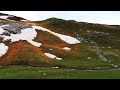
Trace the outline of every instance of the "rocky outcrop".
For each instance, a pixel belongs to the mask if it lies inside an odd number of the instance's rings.
[[[3,34],[3,35],[10,36],[10,34],[20,34],[21,33],[21,29],[30,28],[32,27],[29,25],[24,24],[10,23],[9,26],[1,27],[5,30],[6,30]]]

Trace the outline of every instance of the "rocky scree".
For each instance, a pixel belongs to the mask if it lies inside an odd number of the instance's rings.
[[[24,24],[10,23],[9,22],[9,26],[2,27],[5,31],[2,35],[10,36],[10,34],[20,34],[21,33],[21,29],[30,28],[32,28],[30,25]],[[7,22],[7,24],[8,24],[8,23]],[[2,25],[3,25],[3,24],[2,23]]]

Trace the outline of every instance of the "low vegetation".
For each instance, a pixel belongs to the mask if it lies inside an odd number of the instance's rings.
[[[65,69],[50,68],[46,68],[32,67],[27,67],[16,66],[12,67],[0,67],[0,78],[3,79],[116,79],[120,78],[120,71],[118,70],[107,70],[95,71],[89,70],[85,71],[81,70]]]

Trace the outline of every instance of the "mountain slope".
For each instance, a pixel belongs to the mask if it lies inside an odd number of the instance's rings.
[[[79,57],[79,60],[81,61],[84,60],[83,62],[89,62],[88,64],[90,64],[93,65],[89,61],[91,61],[91,62],[94,63],[92,62],[92,59],[94,59],[94,62],[96,62],[95,64],[97,64],[98,61],[104,61],[104,63],[107,63],[109,65],[113,67],[117,67],[118,66],[119,67],[119,62],[120,62],[120,52],[119,51],[120,50],[120,33],[119,32],[120,32],[120,26],[117,25],[101,25],[101,24],[92,24],[92,23],[86,23],[86,22],[76,22],[77,21],[69,20],[70,21],[62,20],[63,19],[51,18],[43,21],[36,21],[35,23],[39,24],[40,25],[47,28],[49,28],[50,30],[55,31],[55,32],[62,33],[62,34],[67,33],[67,35],[70,35],[75,37],[80,40],[82,43],[80,45],[77,46],[80,48],[80,50],[78,49],[77,50],[79,50],[78,53],[81,53],[81,54],[79,54],[77,57]],[[71,60],[75,60],[76,58],[73,59]],[[82,55],[84,55],[84,59]],[[85,61],[85,60],[89,60],[89,61]],[[81,62],[78,62],[81,63]]]
[[[26,21],[26,19],[19,17],[7,14],[1,13],[0,14],[0,18],[2,19],[6,19],[18,21]]]
[[[120,66],[120,26],[112,25],[107,25],[95,24],[83,22],[78,22],[71,20],[64,20],[55,18],[51,18],[43,21],[28,21],[25,19],[18,17],[13,19],[5,18],[1,17],[3,18],[0,20],[1,33],[0,38],[0,43],[3,43],[10,48],[8,50],[1,58],[0,56],[0,65],[20,65],[41,66],[57,66],[65,68],[71,68],[86,69],[90,68],[91,69],[114,68],[116,68]],[[0,13],[1,16],[5,16],[7,15],[1,14]]]

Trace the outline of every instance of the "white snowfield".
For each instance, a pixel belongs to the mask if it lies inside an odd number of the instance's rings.
[[[27,29],[22,29],[20,34],[11,34],[11,36],[8,36],[2,35],[4,41],[9,40],[10,39],[12,44],[12,42],[15,42],[21,40],[25,40],[32,44],[33,45],[37,47],[39,47],[43,44],[33,41],[33,40],[37,35],[37,33],[35,29],[31,28],[25,28]]]
[[[62,60],[62,58],[56,57],[57,60]]]
[[[52,54],[48,53],[44,53],[46,56],[53,59],[62,60],[62,58],[60,58]]]
[[[63,49],[68,51],[72,49],[68,47],[64,47]]]
[[[7,47],[4,43],[0,43],[0,57],[7,53],[8,49],[8,45]]]
[[[73,44],[82,43],[80,41],[75,38],[70,36],[64,35],[50,31],[49,29],[44,28],[40,26],[32,26],[32,28],[21,29],[21,33],[19,34],[11,34],[11,36],[1,35],[6,31],[1,27],[10,26],[8,25],[3,25],[1,26],[0,27],[0,37],[4,38],[3,39],[3,41],[11,40],[11,43],[21,40],[25,40],[31,44],[37,47],[40,47],[42,44],[38,42],[35,42],[34,39],[36,38],[37,34],[36,29],[49,32],[50,33],[58,37],[62,40],[69,44]],[[7,53],[9,47],[4,44],[5,43],[0,43],[0,57]],[[58,60],[62,60],[62,58],[60,58],[52,54],[48,53],[43,53],[50,58],[53,58]],[[71,50],[71,48],[65,47],[62,49],[67,50]]]
[[[24,22],[25,21],[29,21],[27,20],[19,20]]]
[[[1,27],[9,26],[11,25],[8,24],[0,26]]]
[[[25,40],[29,42],[31,44],[37,47],[39,47],[43,44],[33,41],[34,39],[37,35],[37,33],[35,29],[34,28],[30,28],[22,29],[20,34],[11,34],[11,36],[9,36],[1,35],[2,34],[4,34],[2,33],[6,31],[1,27],[9,26],[10,25],[4,25],[0,26],[0,37],[4,38],[3,39],[3,41],[11,40],[11,43],[14,42],[21,40]],[[5,43],[0,43],[0,57],[7,53],[7,51],[9,47],[4,44]]]
[[[6,19],[10,16],[0,16],[1,19]]]
[[[63,35],[58,33],[52,32],[51,30],[44,28],[40,26],[31,26],[35,29],[42,30],[42,31],[46,31],[58,37],[62,40],[69,44],[73,44],[82,43],[80,41],[73,37],[67,35]]]

